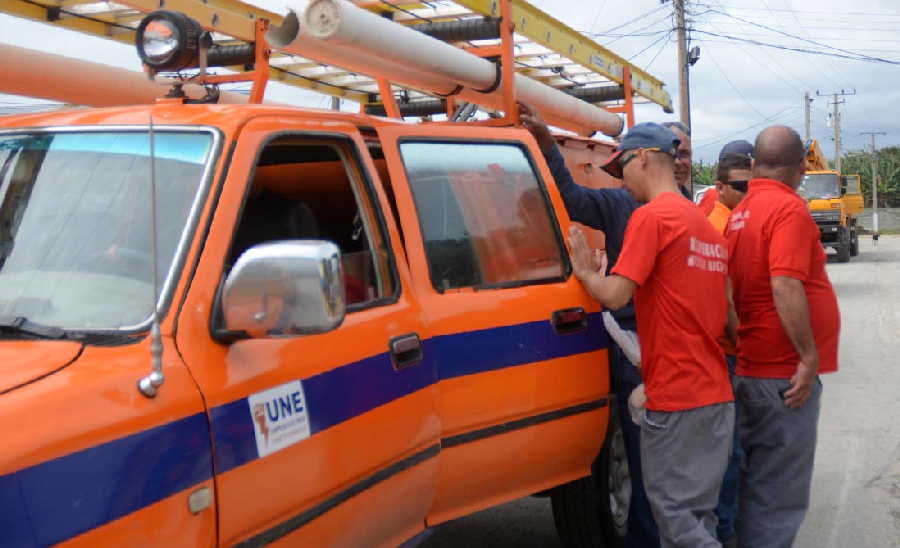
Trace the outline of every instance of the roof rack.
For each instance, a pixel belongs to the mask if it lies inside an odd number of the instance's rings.
[[[356,0],[356,5],[441,39],[466,46],[478,55],[501,49],[502,43],[493,30],[504,8],[510,9],[515,32],[513,54],[516,72],[613,112],[627,113],[629,126],[634,123],[632,94],[659,105],[667,112],[671,112],[671,100],[662,82],[573,29],[523,0],[442,0],[426,2]],[[266,19],[274,26],[282,24],[285,17],[239,0],[122,0],[101,2],[86,0],[0,0],[0,12],[129,44],[134,44],[136,28],[145,14],[161,8],[184,13],[212,31],[216,44],[253,43],[258,31],[257,20]],[[399,113],[426,112],[428,104],[435,111],[436,94],[390,84],[369,76],[304,57],[275,52],[270,59],[269,76],[271,80],[359,102],[371,111],[386,107],[400,96]]]

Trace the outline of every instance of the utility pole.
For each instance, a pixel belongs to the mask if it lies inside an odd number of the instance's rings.
[[[805,92],[803,101],[804,105],[805,121],[805,142],[809,142],[811,138],[811,119],[810,106],[812,102],[809,92]]]
[[[684,6],[685,0],[673,0],[676,21],[677,43],[677,61],[679,69],[679,91],[680,119],[683,124],[690,129],[691,125],[690,114],[689,73],[689,66],[687,58],[686,27],[685,28]]]
[[[878,182],[877,165],[877,152],[875,142],[876,135],[886,136],[886,132],[862,132],[861,135],[870,135],[871,139],[872,159],[872,189],[873,211],[873,245],[877,245],[879,237],[878,214],[877,189]]]
[[[856,95],[856,90],[846,91],[842,89],[842,91],[824,95],[833,95],[833,101],[829,104],[833,105],[833,122],[835,133],[835,156],[834,165],[836,171],[841,172],[841,121],[839,109],[839,105],[846,103],[843,99],[839,101],[837,97],[844,96]],[[817,90],[817,96],[823,96]]]

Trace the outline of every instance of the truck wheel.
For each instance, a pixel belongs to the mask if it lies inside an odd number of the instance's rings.
[[[850,256],[854,257],[859,255],[859,248],[858,231],[856,226],[854,225],[851,230]]]
[[[851,238],[849,229],[841,228],[839,238],[839,245],[835,248],[837,252],[837,260],[842,263],[850,262],[851,252]]]
[[[622,433],[615,398],[610,396],[610,422],[604,447],[594,463],[592,475],[555,488],[550,493],[556,529],[562,544],[568,548],[618,548],[622,546],[627,526],[627,520],[631,494],[631,481]]]

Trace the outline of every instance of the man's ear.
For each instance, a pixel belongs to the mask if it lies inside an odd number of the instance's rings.
[[[639,152],[641,163],[641,167],[645,169],[649,166],[651,162],[650,153],[645,149],[641,149]]]

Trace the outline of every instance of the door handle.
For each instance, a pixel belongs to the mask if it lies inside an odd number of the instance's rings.
[[[551,321],[556,332],[561,335],[570,334],[581,332],[587,330],[587,315],[583,307],[575,307],[554,311]]]
[[[421,363],[423,356],[421,341],[417,333],[411,333],[392,338],[389,342],[391,361],[394,369],[399,371]]]

